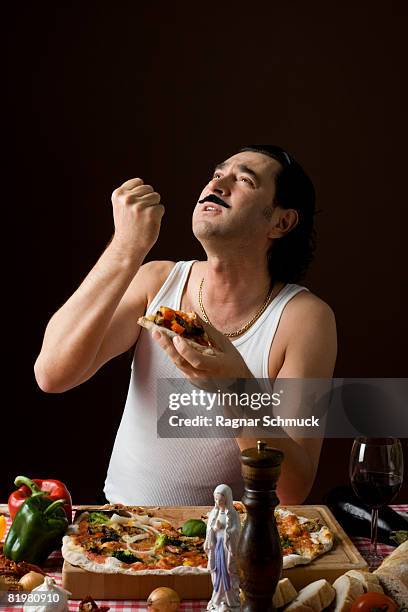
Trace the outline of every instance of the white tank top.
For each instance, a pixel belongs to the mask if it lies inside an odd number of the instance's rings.
[[[157,413],[156,386],[158,378],[181,378],[182,374],[153,339],[149,331],[142,329],[136,347],[132,364],[130,382],[126,404],[113,449],[104,488],[106,498],[112,503],[122,503],[128,505],[211,505],[213,501],[213,489],[220,483],[227,483],[232,489],[235,499],[241,499],[243,491],[239,448],[234,438],[179,438],[165,439],[157,437]],[[249,330],[233,341],[255,378],[268,378],[268,362],[270,350],[283,310],[290,299],[306,288],[293,284],[287,284],[271,302],[262,315]],[[193,261],[181,261],[175,265],[161,288],[148,307],[147,314],[154,314],[162,304],[174,309],[180,309],[182,295]]]

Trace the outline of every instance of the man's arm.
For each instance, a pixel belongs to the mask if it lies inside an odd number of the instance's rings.
[[[278,343],[285,347],[283,364],[276,376],[276,353],[270,355],[270,375],[272,379],[279,378],[309,379],[332,378],[337,352],[336,328],[334,314],[327,304],[311,294],[303,292],[288,303],[282,316],[276,339]],[[288,431],[288,438],[275,438],[270,441],[270,445],[283,451],[285,456],[279,481],[277,491],[280,502],[284,504],[302,504],[311,490],[316,474],[323,440],[319,438],[300,438],[296,436],[296,431]],[[236,438],[241,450],[256,446],[257,439]],[[290,413],[291,417],[297,415]]]
[[[35,365],[35,374],[39,386],[46,392],[62,392],[79,384],[90,377],[105,362],[129,348],[136,340],[140,329],[137,325],[137,318],[144,313],[148,297],[150,277],[161,270],[168,270],[168,262],[149,264],[140,268],[144,258],[157,239],[164,209],[160,203],[160,196],[148,185],[144,185],[142,179],[131,179],[114,192],[112,198],[115,226],[115,231],[113,239],[94,267],[77,290],[50,320],[46,330],[42,348]]]

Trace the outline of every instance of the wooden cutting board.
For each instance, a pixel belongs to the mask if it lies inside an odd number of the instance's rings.
[[[183,599],[205,599],[211,597],[212,587],[209,575],[133,576],[117,574],[102,574],[85,571],[64,561],[62,576],[63,586],[72,593],[74,599],[79,599],[89,595],[96,599],[146,599],[152,590],[160,586],[167,586],[176,590]],[[284,571],[282,576],[289,578],[297,590],[316,579],[325,578],[331,582],[348,570],[353,569],[367,570],[367,564],[326,506],[291,506],[287,508],[298,514],[310,518],[319,518],[335,535],[335,544],[332,550],[308,565],[295,567]],[[200,518],[208,513],[213,507],[198,507],[160,508],[157,515],[169,520],[176,527],[180,527],[188,518]]]

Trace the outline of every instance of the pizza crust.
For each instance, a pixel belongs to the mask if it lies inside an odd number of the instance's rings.
[[[157,325],[152,321],[145,317],[140,317],[138,320],[138,324],[149,330],[157,329],[156,330],[167,335],[168,337],[173,338],[176,336],[182,337],[190,346],[199,352],[203,354],[210,355],[214,356],[220,353],[211,347],[206,347],[194,341],[184,337],[169,329],[165,327]]]

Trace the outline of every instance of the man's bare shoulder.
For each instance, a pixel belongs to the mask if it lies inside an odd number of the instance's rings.
[[[151,261],[142,265],[132,283],[134,290],[138,292],[142,286],[147,299],[147,303],[150,303],[153,298],[163,284],[175,265],[174,261],[161,260],[159,261]]]
[[[312,338],[316,339],[322,336],[329,337],[335,339],[336,335],[336,329],[335,316],[331,307],[319,297],[308,291],[301,291],[292,298],[286,306],[282,314],[277,333],[276,344],[284,351],[290,343],[295,342],[297,345],[303,338],[306,342]]]
[[[335,322],[335,316],[331,307],[323,300],[309,291],[301,291],[292,298],[288,303],[284,311],[282,318],[292,327],[308,325],[314,326],[321,323],[331,324]]]
[[[143,273],[147,277],[167,277],[170,272],[173,268],[177,262],[166,260],[155,260],[146,263],[141,266],[139,273]]]
[[[293,297],[288,303],[284,309],[270,355],[270,369],[273,375],[278,371],[280,376],[287,377],[332,377],[337,351],[337,338],[335,316],[330,306],[320,298],[308,291],[302,291]]]

